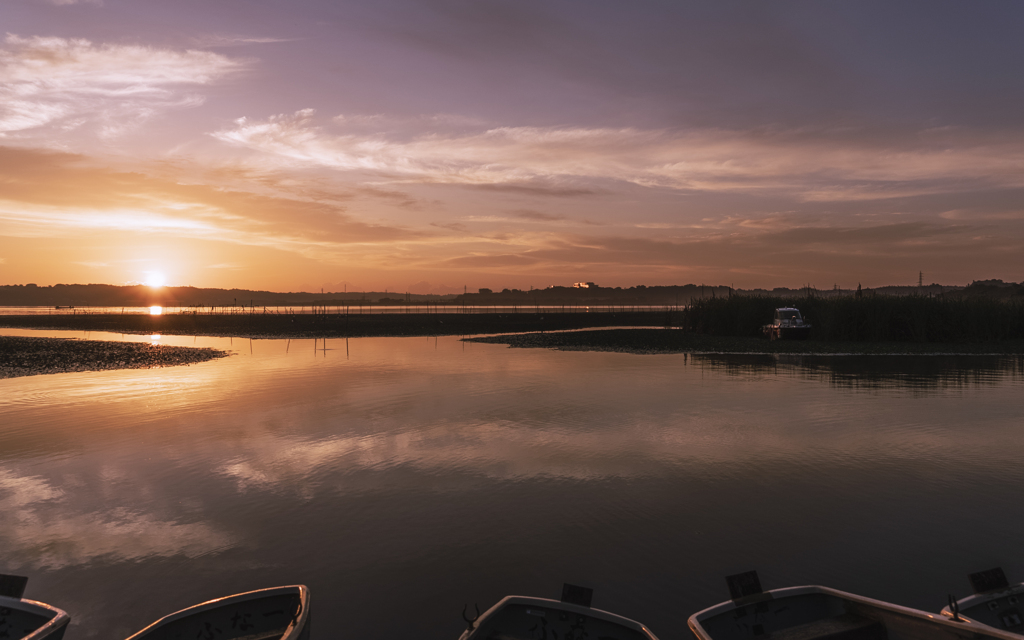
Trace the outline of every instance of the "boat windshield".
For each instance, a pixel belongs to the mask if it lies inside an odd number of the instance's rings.
[[[795,309],[784,309],[782,310],[777,310],[776,315],[777,319],[782,320],[802,320],[801,315],[799,311]]]

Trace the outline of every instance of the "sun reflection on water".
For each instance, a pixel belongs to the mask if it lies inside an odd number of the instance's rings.
[[[163,311],[163,310],[162,306],[150,306],[149,309],[149,314],[152,315],[162,315]]]

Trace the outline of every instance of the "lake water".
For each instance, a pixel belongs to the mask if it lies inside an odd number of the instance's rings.
[[[465,603],[487,606],[509,593],[558,598],[563,581],[595,588],[594,605],[640,620],[662,639],[689,638],[686,617],[729,596],[722,576],[756,568],[766,589],[813,582],[936,612],[949,594],[967,595],[966,573],[1002,565],[1012,581],[1024,580],[1024,396],[1024,361],[1016,357],[794,357],[650,355],[512,349],[445,338],[382,338],[324,341],[128,336],[124,339],[225,348],[238,355],[190,367],[56,375],[0,380],[0,570],[31,576],[26,596],[65,608],[74,618],[66,638],[124,638],[165,613],[214,597],[273,585],[303,583],[312,589],[314,638],[455,639],[464,627],[460,614]],[[3,330],[5,334],[87,337],[80,332]]]

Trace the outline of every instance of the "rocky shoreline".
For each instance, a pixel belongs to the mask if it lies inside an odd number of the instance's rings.
[[[188,365],[228,356],[227,352],[209,348],[182,347],[136,343],[55,338],[0,336],[0,379],[57,373],[130,369]]]
[[[989,343],[845,342],[768,340],[750,337],[722,337],[699,334],[673,329],[615,329],[550,333],[534,333],[466,338],[467,341],[501,344],[506,344],[511,348],[544,348],[560,350],[617,352],[640,354],[668,354],[673,353],[724,354],[865,355],[1015,355],[1024,354],[1024,341],[1019,340]]]

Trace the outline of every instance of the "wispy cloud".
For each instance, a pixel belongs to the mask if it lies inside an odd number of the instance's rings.
[[[565,216],[549,214],[539,211],[527,209],[521,209],[508,212],[514,217],[530,221],[547,222],[560,221],[565,220]]]
[[[296,39],[286,38],[246,36],[235,35],[211,34],[195,38],[191,41],[198,47],[231,47],[258,44],[273,44],[293,41]]]
[[[76,128],[90,122],[95,123],[100,134],[113,135],[137,125],[162,110],[195,106],[204,102],[201,96],[184,92],[185,88],[206,85],[244,67],[245,61],[206,51],[188,50],[182,51],[135,45],[95,44],[89,40],[52,37],[23,37],[8,34],[0,51],[0,137],[48,125]]]
[[[536,195],[588,195],[616,182],[679,191],[750,192],[780,192],[804,201],[845,201],[908,196],[962,189],[967,185],[1012,187],[1024,185],[1024,141],[1018,137],[991,139],[972,137],[970,132],[940,129],[886,139],[868,131],[826,130],[649,130],[632,128],[535,127],[498,127],[461,133],[435,132],[401,136],[386,131],[346,130],[344,119],[335,118],[331,129],[319,125],[313,109],[261,120],[238,119],[233,127],[213,133],[215,138],[260,152],[265,160],[277,167],[320,166],[346,172],[368,172],[396,182],[455,184],[480,188],[530,192]]]
[[[75,234],[84,231],[117,231],[164,234],[192,239],[215,239],[232,243],[300,251],[324,250],[346,244],[385,243],[416,238],[419,233],[396,226],[359,221],[346,214],[343,204],[322,199],[266,195],[218,188],[201,184],[185,184],[173,179],[96,167],[77,155],[0,147],[0,173],[6,179],[0,197],[0,220],[8,236],[35,237]]]

